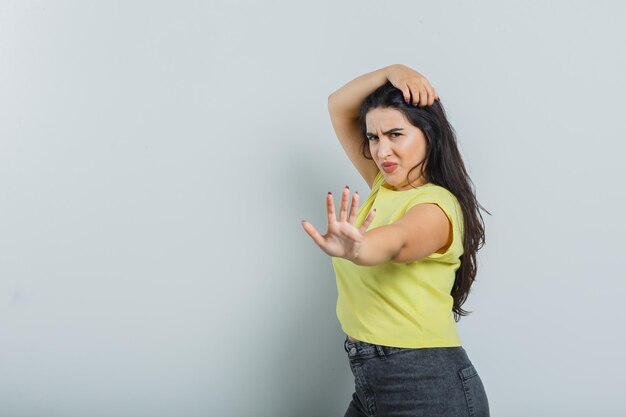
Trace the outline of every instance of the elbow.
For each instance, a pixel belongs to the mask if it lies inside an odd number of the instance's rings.
[[[337,105],[336,100],[336,98],[332,96],[332,93],[328,98],[327,106],[327,110],[330,115],[331,115],[331,119],[338,114],[339,114]]]
[[[335,97],[332,95],[335,93],[331,93],[328,97],[327,101],[328,109],[331,110],[333,106],[334,100],[335,102]]]

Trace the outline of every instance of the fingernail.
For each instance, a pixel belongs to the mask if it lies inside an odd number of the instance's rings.
[[[328,195],[332,195],[332,191],[331,193],[329,190]]]
[[[349,191],[349,186],[347,185],[344,187],[347,188]]]

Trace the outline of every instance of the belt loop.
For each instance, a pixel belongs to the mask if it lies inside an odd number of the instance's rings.
[[[381,359],[382,360],[386,360],[387,358],[384,352],[384,351],[383,347],[379,345],[375,345],[378,352],[378,354]]]

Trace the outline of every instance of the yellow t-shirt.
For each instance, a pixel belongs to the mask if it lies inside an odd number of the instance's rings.
[[[456,197],[446,188],[430,183],[405,191],[393,191],[380,172],[376,176],[369,196],[359,209],[355,224],[358,228],[372,208],[377,208],[375,217],[367,230],[393,223],[404,215],[413,206],[423,203],[434,203],[443,209],[451,222],[453,230],[453,242],[444,254],[435,253],[412,263],[399,263],[387,262],[373,266],[360,266],[342,258],[332,257],[332,264],[335,271],[338,294],[336,313],[342,328],[345,333],[359,340],[380,345],[412,348],[461,346],[452,310],[453,299],[450,294],[463,250],[463,213]]]

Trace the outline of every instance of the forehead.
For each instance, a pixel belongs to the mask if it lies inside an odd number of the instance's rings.
[[[366,115],[366,125],[368,130],[375,129],[385,130],[397,127],[407,127],[410,125],[401,111],[391,108],[376,108],[369,111]]]

